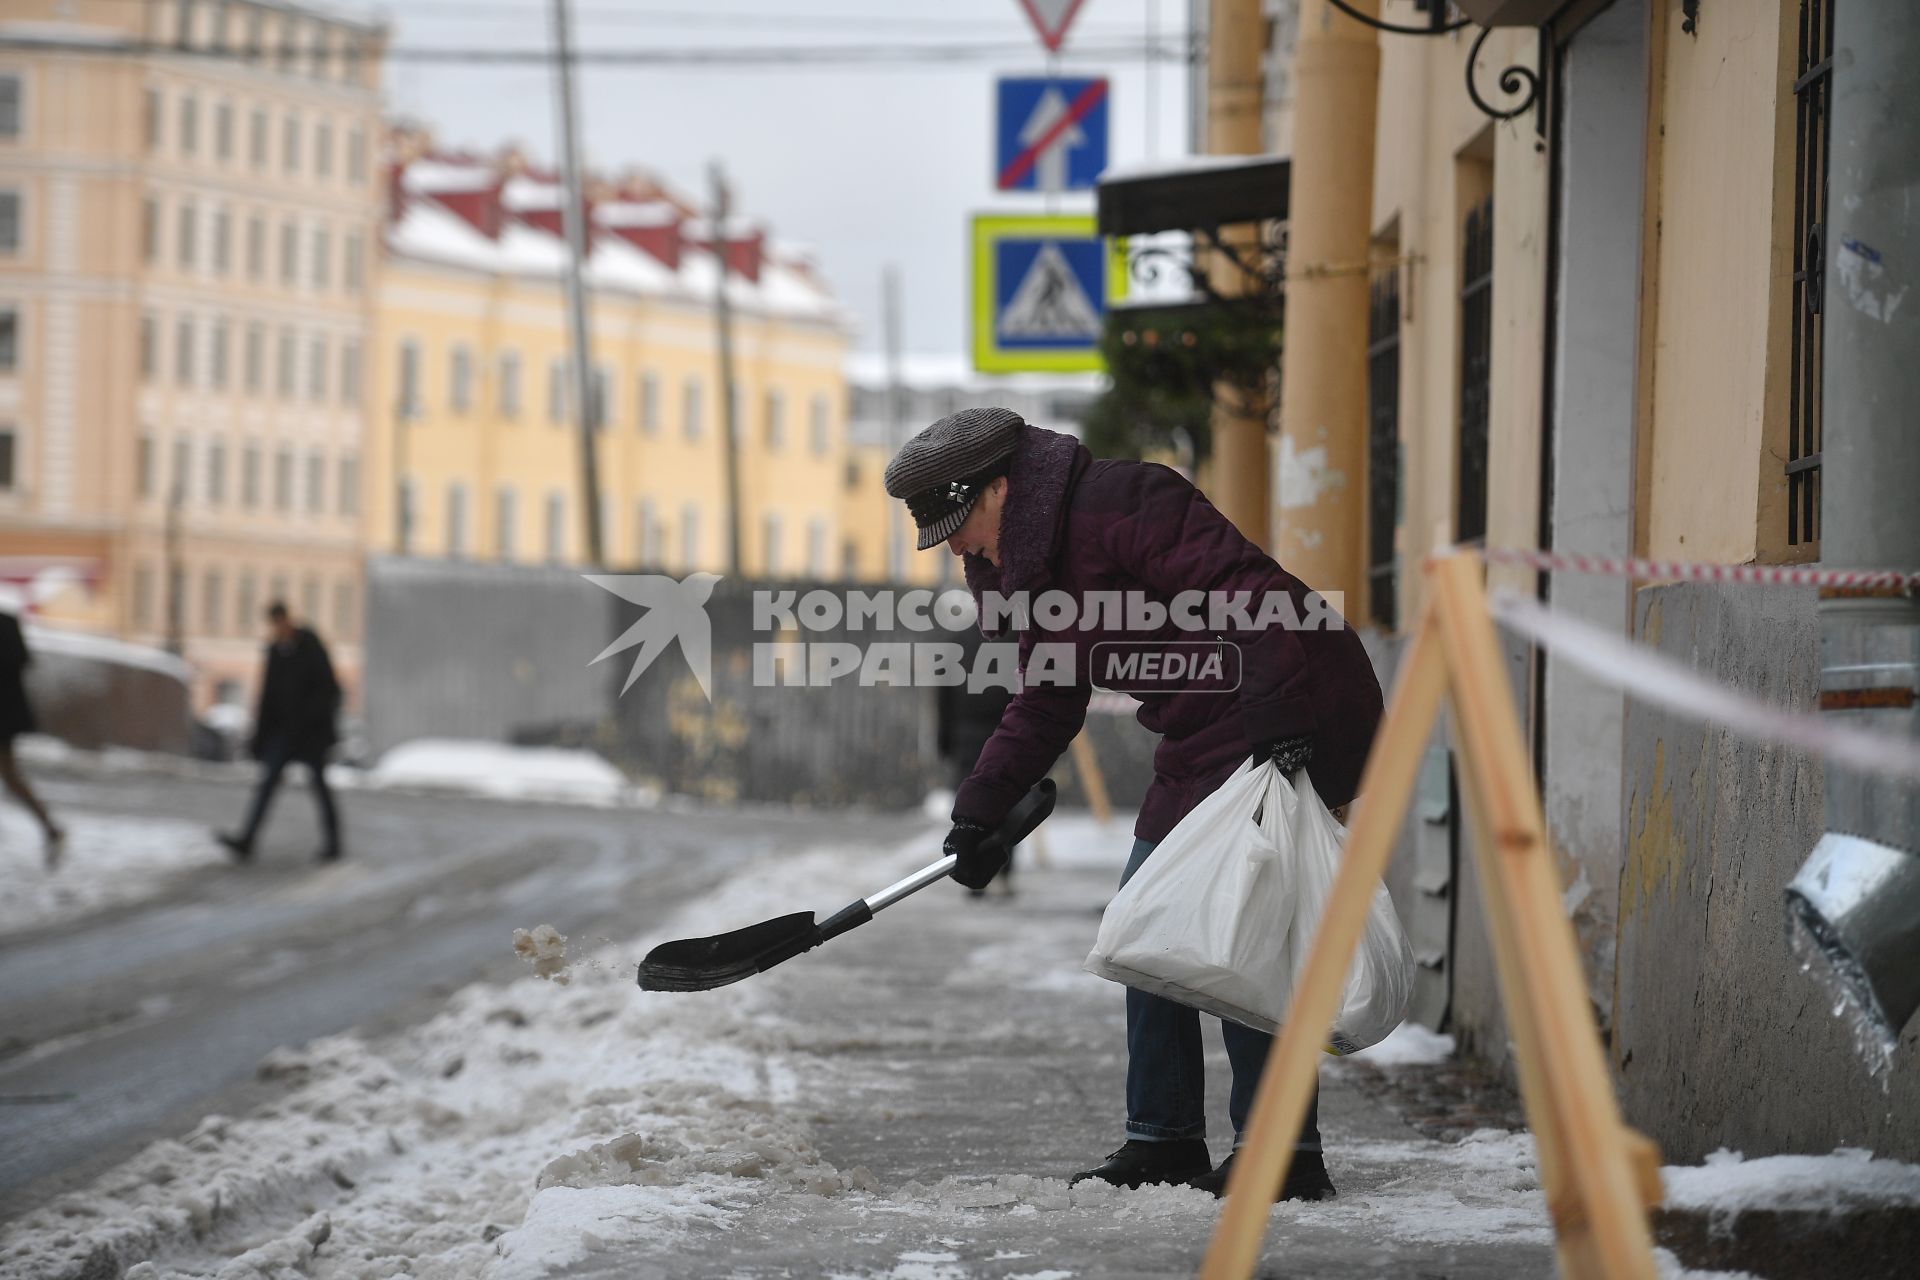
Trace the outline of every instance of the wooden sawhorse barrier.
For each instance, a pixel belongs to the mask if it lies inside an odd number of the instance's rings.
[[[1365,770],[1344,856],[1284,1025],[1259,1086],[1244,1147],[1234,1161],[1223,1212],[1199,1273],[1202,1280],[1244,1280],[1252,1275],[1316,1077],[1317,1064],[1376,885],[1384,874],[1443,695],[1450,695],[1485,912],[1562,1274],[1572,1280],[1653,1280],[1656,1274],[1646,1208],[1660,1202],[1659,1154],[1652,1141],[1624,1126],[1611,1086],[1521,735],[1514,701],[1503,669],[1477,556],[1455,551],[1428,562],[1429,599],[1414,630]]]

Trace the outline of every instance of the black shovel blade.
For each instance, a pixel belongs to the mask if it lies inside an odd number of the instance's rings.
[[[817,935],[814,912],[800,912],[776,918],[718,935],[665,942],[651,950],[639,966],[639,987],[651,991],[699,991],[736,983],[808,948]]]

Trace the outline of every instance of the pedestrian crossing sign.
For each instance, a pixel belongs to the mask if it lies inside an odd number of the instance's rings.
[[[973,364],[979,372],[1099,372],[1104,366],[1099,348],[1106,309],[1124,293],[1125,253],[1099,235],[1093,217],[1084,215],[981,215],[972,218]]]

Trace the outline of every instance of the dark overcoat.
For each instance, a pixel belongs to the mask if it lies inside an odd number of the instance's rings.
[[[325,646],[311,629],[298,627],[286,643],[268,643],[266,671],[257,708],[251,751],[257,757],[263,757],[279,742],[291,758],[302,759],[324,755],[337,741],[336,721],[342,695]]]
[[[1086,607],[1094,593],[1129,593],[1169,608],[1181,592],[1288,594],[1299,619],[1328,616],[1307,587],[1246,538],[1180,473],[1158,464],[1096,459],[1073,438],[1027,425],[1020,429],[1001,517],[998,569],[981,556],[965,556],[968,583],[977,594],[1065,592],[1082,603],[1069,627],[1044,631],[1038,611],[1017,637],[1024,668],[1037,641],[1073,646],[1073,682],[1023,684],[957,795],[952,814],[994,826],[1048,771],[1083,725],[1091,692],[1096,644],[1232,643],[1239,651],[1237,687],[1229,691],[1188,685],[1135,692],[1138,722],[1162,737],[1154,757],[1155,775],[1136,822],[1136,836],[1157,842],[1245,760],[1255,745],[1303,735],[1314,741],[1310,777],[1323,802],[1336,807],[1352,799],[1383,708],[1379,682],[1357,633],[1335,613],[1322,629],[1245,628],[1229,616],[1224,627],[1196,632],[1169,621],[1152,632],[1118,627],[1111,612]],[[983,626],[994,617],[982,601]]]
[[[0,609],[0,742],[8,741],[20,734],[34,731],[35,722],[24,686],[25,669],[31,660],[18,619],[10,612]]]

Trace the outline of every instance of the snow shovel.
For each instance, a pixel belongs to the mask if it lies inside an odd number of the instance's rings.
[[[655,947],[638,966],[638,985],[648,991],[699,991],[724,986],[762,972],[871,920],[882,909],[948,876],[958,860],[948,855],[873,895],[853,903],[818,925],[812,912],[789,914],[712,937],[670,941]],[[1045,779],[1017,803],[1004,822],[986,840],[1008,850],[1032,833],[1054,809],[1055,783]]]

